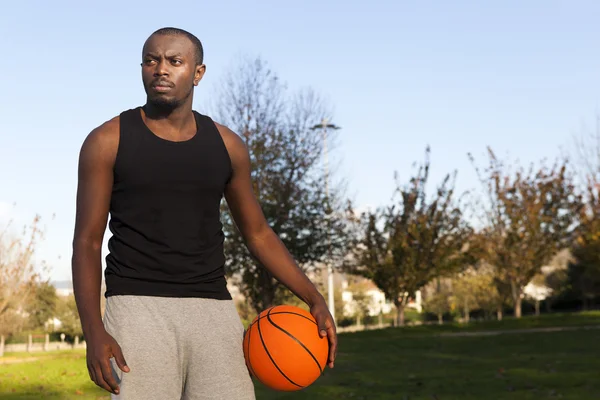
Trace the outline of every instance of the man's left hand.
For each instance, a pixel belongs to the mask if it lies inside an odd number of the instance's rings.
[[[318,327],[320,336],[323,337],[328,336],[329,348],[328,365],[330,368],[334,368],[334,363],[337,352],[337,336],[335,324],[331,314],[324,299],[314,304],[311,308],[310,311],[316,320]]]

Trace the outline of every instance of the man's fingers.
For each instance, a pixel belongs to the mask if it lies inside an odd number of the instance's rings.
[[[114,349],[113,351],[113,355],[117,364],[117,365],[122,371],[127,373],[130,372],[130,368],[128,367],[125,359],[122,352],[121,348],[117,345]]]
[[[118,384],[113,373],[113,369],[111,368],[110,361],[108,360],[104,360],[101,364],[102,373],[104,381],[108,384],[111,389],[113,393],[118,394],[119,388]]]
[[[100,366],[96,364],[95,366],[94,364],[95,383],[100,387],[106,390],[107,391],[112,393],[113,391],[110,387],[105,381]]]
[[[333,367],[337,352],[337,335],[334,327],[332,326],[327,330],[328,338],[330,344],[329,355],[329,365],[332,369]]]
[[[319,328],[319,335],[322,337],[326,337],[328,328],[327,319],[325,318],[321,315],[319,315],[317,319],[317,323]]]
[[[93,367],[88,361],[87,367],[88,369],[88,373],[90,377],[90,380],[96,383],[95,374],[95,372]]]
[[[319,333],[321,337],[326,337],[327,335],[327,329],[324,325],[319,328]]]

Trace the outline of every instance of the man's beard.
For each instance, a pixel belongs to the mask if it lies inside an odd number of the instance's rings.
[[[158,109],[163,110],[168,113],[172,111],[178,107],[184,101],[178,101],[177,99],[160,97],[152,98],[148,97],[148,102],[154,107]]]

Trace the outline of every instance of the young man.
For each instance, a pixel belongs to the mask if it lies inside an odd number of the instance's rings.
[[[250,251],[281,282],[308,304],[318,323],[320,334],[330,341],[329,367],[333,367],[337,344],[335,326],[323,297],[295,263],[282,243],[268,225],[252,190],[249,154],[242,140],[229,129],[192,110],[193,92],[205,73],[202,44],[194,35],[176,28],[164,28],[152,34],[143,46],[142,76],[147,98],[145,106],[125,111],[92,131],[82,145],[79,162],[76,221],[74,235],[72,269],[75,294],[87,347],[87,365],[90,377],[97,385],[112,393],[115,399],[134,400],[254,399],[254,389],[244,361],[242,346],[243,327],[227,289],[224,273],[223,234],[220,222],[220,201],[224,196]],[[111,236],[105,274],[107,303],[103,320],[100,313],[101,247],[109,212]]]

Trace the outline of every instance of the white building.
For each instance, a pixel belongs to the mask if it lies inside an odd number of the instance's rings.
[[[347,316],[355,314],[358,305],[354,298],[357,286],[364,294],[368,300],[366,300],[367,312],[369,316],[376,316],[381,313],[386,314],[391,313],[394,308],[393,303],[386,298],[384,293],[371,281],[364,278],[351,277],[346,279],[342,282],[342,300],[344,304],[344,312]],[[421,292],[417,291],[415,299],[410,299],[407,308],[412,308],[422,313],[422,303]]]

